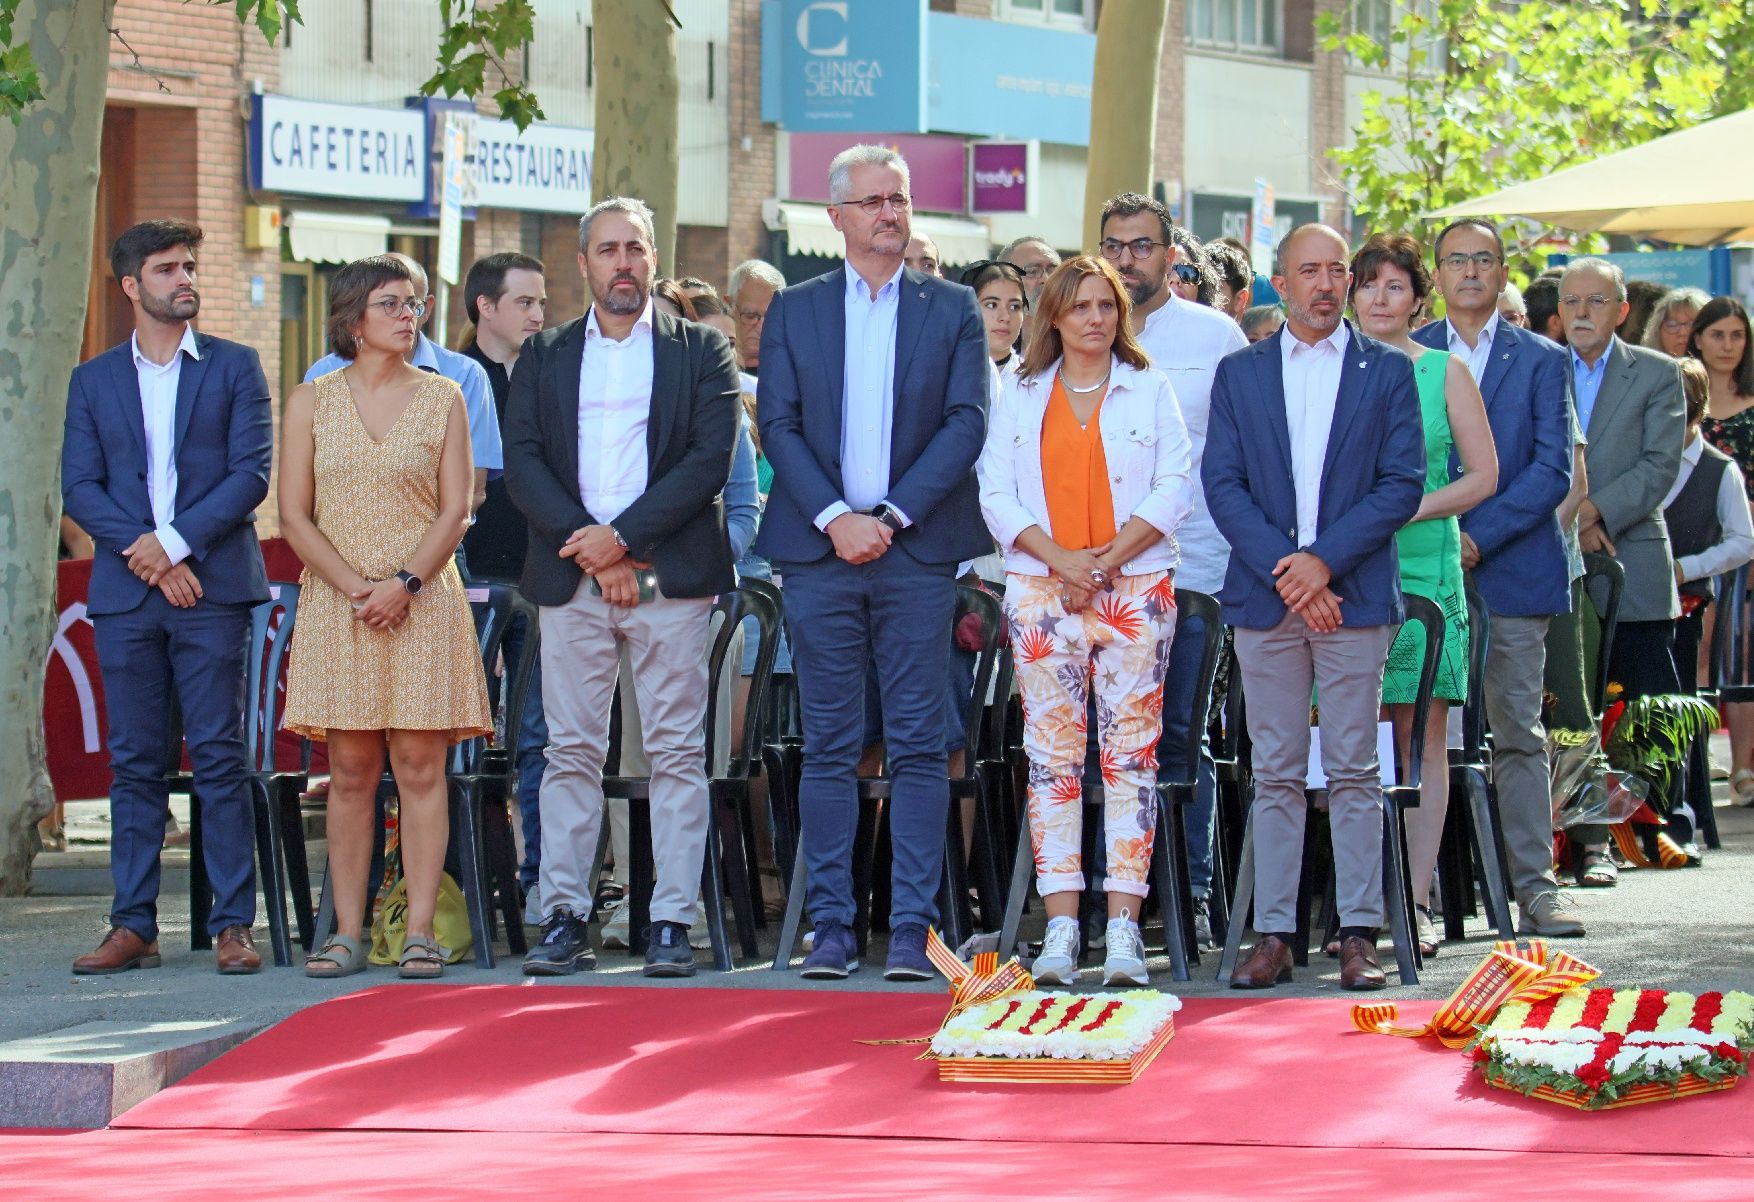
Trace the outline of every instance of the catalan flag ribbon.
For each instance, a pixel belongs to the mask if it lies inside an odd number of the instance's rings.
[[[1035,988],[1034,979],[1015,957],[999,966],[997,952],[977,953],[972,967],[962,961],[933,928],[928,931],[926,952],[928,957],[950,983],[951,1005],[944,1022],[971,1008],[1017,993],[1027,992]],[[860,1040],[864,1044],[882,1046],[929,1043],[934,1036],[885,1040]],[[929,1049],[923,1058],[934,1058]]]
[[[1499,941],[1422,1028],[1395,1026],[1399,1011],[1393,1003],[1356,1005],[1353,1009],[1353,1025],[1362,1032],[1412,1038],[1434,1036],[1448,1047],[1459,1048],[1473,1041],[1478,1026],[1488,1023],[1501,1007],[1512,1002],[1536,1002],[1593,981],[1600,975],[1598,970],[1566,952],[1552,949],[1541,939],[1523,942]]]

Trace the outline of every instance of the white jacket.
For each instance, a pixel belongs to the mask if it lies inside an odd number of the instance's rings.
[[[1133,516],[1142,518],[1165,535],[1122,567],[1121,575],[1141,575],[1175,568],[1180,560],[1174,533],[1191,512],[1193,501],[1191,445],[1172,386],[1162,372],[1134,368],[1116,359],[1099,417],[1117,531]],[[982,511],[989,529],[1004,553],[1007,571],[1030,575],[1050,575],[1046,565],[1016,545],[1019,534],[1034,524],[1052,536],[1043,478],[1041,443],[1045,412],[1060,366],[1058,362],[1034,379],[1006,376],[1001,396],[990,412],[985,446],[977,465]]]

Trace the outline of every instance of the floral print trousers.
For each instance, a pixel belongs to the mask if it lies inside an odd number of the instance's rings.
[[[1009,573],[1004,601],[1025,717],[1024,743],[1029,762],[1028,815],[1041,895],[1084,889],[1086,881],[1081,868],[1084,768],[1087,751],[1087,707],[1093,682],[1099,733],[1107,845],[1106,891],[1146,897],[1157,813],[1156,752],[1161,727],[1163,686],[1175,625],[1174,588],[1168,572],[1117,578],[1081,612],[1067,612],[1057,578]]]

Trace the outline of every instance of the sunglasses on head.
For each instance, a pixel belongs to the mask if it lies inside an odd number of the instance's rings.
[[[1195,265],[1186,263],[1178,263],[1173,266],[1174,273],[1182,282],[1192,285],[1196,285],[1200,282],[1201,276],[1199,269]]]
[[[1017,282],[1021,284],[1026,281],[1026,272],[1016,264],[1006,260],[981,260],[967,266],[960,275],[960,283],[972,287],[974,281],[980,273],[989,268],[997,268],[1003,270],[1006,274],[1014,276]]]

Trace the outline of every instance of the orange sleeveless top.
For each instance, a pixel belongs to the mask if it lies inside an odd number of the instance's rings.
[[[1104,545],[1116,537],[1113,504],[1100,428],[1101,401],[1084,427],[1079,424],[1061,380],[1056,377],[1043,420],[1041,449],[1044,487],[1053,540],[1067,550],[1090,549]]]

